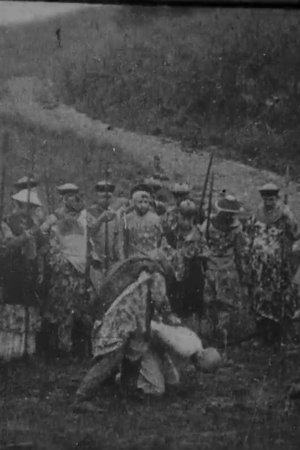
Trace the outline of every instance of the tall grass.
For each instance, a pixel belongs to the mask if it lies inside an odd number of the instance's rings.
[[[0,116],[0,127],[9,131],[11,149],[7,163],[7,172],[5,198],[5,212],[8,213],[12,206],[10,198],[14,191],[14,184],[17,179],[28,174],[31,169],[31,154],[33,150],[35,154],[34,173],[41,183],[42,189],[41,195],[44,196],[45,204],[50,203],[57,206],[59,200],[56,189],[57,185],[67,182],[77,183],[87,203],[91,204],[95,199],[95,184],[105,176],[105,170],[108,164],[111,170],[111,179],[116,185],[116,194],[124,195],[128,194],[134,180],[139,181],[147,172],[138,162],[123,154],[119,147],[114,153],[111,147],[105,143],[99,145],[93,140],[88,141],[78,138],[75,134],[67,132],[54,133],[37,126],[28,125],[17,118],[13,120]],[[47,189],[52,199],[46,199]]]
[[[298,144],[299,130],[298,121],[300,93],[299,73],[300,61],[300,14],[286,11],[238,10],[213,10],[199,9],[179,14],[167,9],[149,11],[131,8],[116,16],[110,27],[102,32],[96,27],[85,44],[78,48],[75,56],[69,53],[57,71],[57,86],[64,100],[90,115],[126,128],[152,134],[159,134],[183,141],[187,145],[198,148],[208,144],[218,144],[225,149],[225,156],[237,157],[253,164],[261,164],[266,167],[280,171],[287,157],[299,166],[300,160]]]
[[[46,23],[1,30],[0,38],[0,57],[5,58],[6,64],[0,68],[0,78],[4,79],[13,75],[37,76],[54,79],[57,94],[60,99],[91,116],[127,129],[165,136],[182,141],[184,145],[199,149],[208,144],[218,144],[225,155],[281,172],[287,159],[293,162],[294,174],[300,166],[299,138],[300,62],[300,16],[298,11],[283,10],[194,8],[187,9],[117,6],[82,11],[69,17],[56,18]],[[63,49],[58,49],[55,34],[56,27],[61,27]]]

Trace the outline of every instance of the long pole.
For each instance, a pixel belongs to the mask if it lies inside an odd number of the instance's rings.
[[[280,338],[280,348],[284,347],[283,346],[283,340],[285,336],[286,332],[286,321],[285,314],[286,316],[285,305],[285,295],[286,286],[288,282],[289,278],[289,273],[287,265],[288,264],[287,259],[287,222],[285,219],[284,223],[284,227],[282,232],[281,253],[281,275],[280,273],[281,281],[280,285],[281,291],[280,295],[281,299],[281,309],[280,320],[281,324],[280,329],[281,327]],[[284,203],[287,207],[288,203],[288,192],[290,176],[290,168],[287,164],[286,170],[285,181],[285,186]]]
[[[214,155],[213,151],[210,156],[210,157],[206,173],[203,187],[201,199],[199,209],[199,213],[200,222],[201,224],[204,219],[203,215],[204,216],[203,212],[206,194],[207,188],[208,183],[211,169],[213,161]]]
[[[31,150],[30,161],[30,168],[27,181],[27,227],[30,228],[31,226],[30,202],[31,186],[31,178],[33,178],[34,169],[35,161],[35,150]],[[25,358],[28,354],[28,345],[29,323],[29,309],[27,304],[27,300],[25,297],[25,325],[24,348],[24,352]],[[28,266],[30,263],[28,260],[27,262]],[[24,293],[26,298],[26,290]],[[30,247],[29,250],[30,252]]]
[[[207,217],[206,230],[206,238],[208,244],[209,242],[209,231],[211,219],[212,206],[212,202],[214,183],[214,172],[212,172],[211,177],[210,185],[209,200]]]
[[[2,149],[1,153],[2,165],[1,176],[0,197],[0,228],[2,234],[2,224],[4,213],[5,192],[6,172],[6,157],[9,152],[9,133],[6,131],[3,136]]]
[[[108,223],[108,219],[106,216],[105,221],[105,262],[104,266],[105,270],[105,274],[107,274],[109,266],[109,236]],[[108,188],[108,183],[109,171],[108,162],[106,167],[105,174],[105,211],[107,212],[109,207]]]

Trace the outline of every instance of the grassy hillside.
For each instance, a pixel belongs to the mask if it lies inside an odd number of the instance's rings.
[[[7,160],[7,168],[5,197],[5,214],[11,209],[10,195],[14,192],[13,183],[20,177],[29,172],[31,165],[31,154],[34,153],[34,172],[40,180],[43,187],[41,194],[51,209],[57,207],[59,200],[55,186],[67,182],[77,183],[88,202],[91,203],[95,197],[94,185],[104,177],[107,162],[110,162],[111,174],[111,180],[116,183],[116,194],[127,195],[132,185],[132,171],[137,179],[146,175],[145,169],[139,163],[126,155],[123,155],[122,150],[118,148],[113,154],[111,147],[106,144],[99,146],[92,140],[88,142],[79,138],[75,134],[67,132],[51,132],[37,126],[25,125],[23,121],[16,118],[14,121],[0,117],[0,129],[7,129],[10,133],[10,144],[12,151],[10,151]]]
[[[292,162],[294,176],[300,167],[299,137],[300,57],[300,16],[298,11],[191,8],[187,9],[128,7],[115,6],[97,8],[35,25],[0,30],[0,57],[7,62],[0,67],[0,79],[22,75],[36,75],[54,80],[58,98],[93,117],[127,129],[169,137],[182,141],[185,147],[193,147],[196,151],[208,144],[218,144],[224,156],[239,159],[254,165],[283,172],[286,161]],[[55,31],[60,26],[63,48],[58,48]]]

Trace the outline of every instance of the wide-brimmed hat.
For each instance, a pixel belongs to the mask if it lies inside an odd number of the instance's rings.
[[[234,214],[239,213],[242,211],[242,205],[234,196],[228,195],[223,198],[220,198],[217,200],[215,205],[217,210],[220,212],[225,212]]]
[[[98,192],[109,193],[113,193],[115,189],[115,185],[113,183],[103,180],[105,181],[99,181],[95,186],[95,190]]]
[[[190,186],[186,183],[176,183],[172,186],[171,186],[170,190],[173,194],[174,196],[178,196],[178,197],[182,196],[187,195],[189,194],[191,190]]]
[[[65,183],[65,184],[58,186],[57,185],[57,189],[60,195],[70,194],[74,194],[79,192],[79,187],[72,183]]]
[[[14,185],[17,189],[22,190],[30,188],[34,188],[38,186],[38,181],[33,177],[24,176],[15,182]]]
[[[150,186],[144,183],[142,183],[135,186],[131,189],[130,194],[131,198],[136,192],[145,192],[149,194],[151,197],[153,194],[153,188]]]
[[[180,203],[179,207],[179,211],[183,216],[188,217],[194,216],[196,214],[197,210],[196,203],[191,200],[184,200]]]
[[[280,190],[278,186],[274,183],[271,182],[264,185],[260,188],[259,187],[259,191],[262,197],[270,197],[277,196]]]
[[[29,203],[34,206],[41,207],[42,205],[37,193],[33,188],[33,190],[23,189],[17,193],[12,196],[12,199],[21,203]]]

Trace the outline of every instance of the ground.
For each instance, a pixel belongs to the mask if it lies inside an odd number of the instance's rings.
[[[32,447],[39,449],[155,449],[191,450],[196,449],[295,449],[299,447],[299,407],[292,407],[289,414],[284,412],[287,387],[293,378],[299,376],[299,352],[282,361],[282,355],[270,355],[270,350],[254,348],[251,342],[229,349],[226,367],[215,374],[196,376],[190,367],[183,367],[183,377],[181,386],[160,399],[138,403],[119,394],[116,389],[107,387],[99,393],[98,403],[108,411],[98,415],[77,416],[69,410],[76,388],[90,362],[77,363],[61,360],[50,364],[38,359],[27,362],[16,362],[1,366],[0,376],[1,404],[0,424],[1,442],[32,442]],[[7,162],[7,168],[5,213],[10,209],[9,197],[14,180],[29,170],[31,154],[35,153],[35,171],[46,186],[42,193],[51,208],[55,206],[55,185],[64,181],[73,181],[79,184],[88,202],[92,201],[94,183],[103,177],[106,163],[110,163],[119,194],[127,194],[130,186],[152,171],[153,156],[160,155],[163,167],[172,181],[186,179],[194,185],[194,192],[200,194],[210,152],[215,151],[217,156],[213,166],[216,177],[215,192],[225,188],[244,202],[246,209],[256,207],[258,200],[257,187],[271,179],[284,188],[285,180],[278,175],[223,158],[231,153],[218,146],[202,147],[196,151],[181,142],[172,141],[168,134],[157,137],[149,135],[153,128],[130,126],[130,115],[120,120],[118,108],[109,106],[107,116],[99,120],[83,113],[76,105],[66,105],[57,91],[56,79],[50,77],[61,64],[89,52],[98,35],[97,26],[103,25],[103,34],[119,32],[123,23],[111,25],[110,20],[117,15],[116,8],[104,8],[101,16],[95,16],[99,23],[86,13],[65,19],[55,18],[48,22],[11,28],[1,27],[0,54],[5,63],[1,65],[0,126],[10,132],[11,149]],[[300,221],[300,207],[298,185],[293,181],[289,187],[289,201]],[[63,24],[64,51],[57,50],[54,30]],[[84,33],[89,33],[90,44],[85,48]],[[179,21],[174,20],[174,29],[178,31]],[[164,126],[169,127],[167,113]],[[129,125],[121,130],[123,123]]]
[[[196,375],[192,367],[184,366],[181,386],[168,392],[162,399],[151,399],[140,402],[120,394],[116,386],[104,387],[95,401],[106,411],[98,414],[75,415],[70,408],[76,388],[89,363],[76,363],[63,360],[48,364],[41,360],[34,360],[29,363],[19,362],[1,368],[1,441],[32,443],[32,448],[41,450],[102,449],[169,449],[178,450],[209,449],[297,449],[300,441],[299,420],[299,406],[292,406],[289,412],[285,412],[285,397],[289,381],[297,374],[297,363],[292,357],[282,360],[282,356],[273,354],[269,349],[260,350],[247,346],[229,350],[225,367],[215,374]]]

